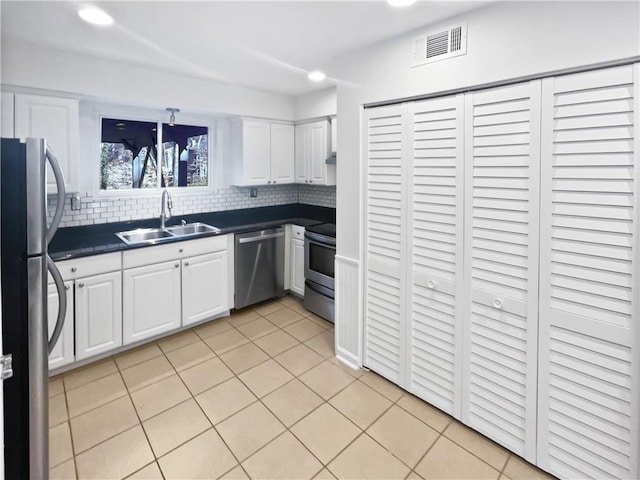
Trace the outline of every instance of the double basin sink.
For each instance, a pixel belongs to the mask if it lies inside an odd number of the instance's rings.
[[[143,244],[153,244],[174,239],[194,237],[205,234],[214,233],[220,233],[221,230],[217,227],[208,225],[203,223],[198,222],[196,223],[186,224],[162,228],[137,229],[118,233],[115,235],[128,245]]]

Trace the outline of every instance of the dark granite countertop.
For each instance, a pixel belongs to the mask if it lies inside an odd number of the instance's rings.
[[[335,209],[303,204],[289,204],[284,205],[184,215],[176,215],[167,221],[167,226],[178,225],[183,219],[189,223],[202,222],[220,228],[221,232],[201,235],[195,237],[170,239],[162,242],[163,244],[208,236],[242,232],[265,228],[269,228],[290,223],[305,226],[326,222],[335,223]],[[120,232],[140,228],[159,228],[159,218],[141,220],[62,228],[58,230],[48,249],[49,255],[55,260],[62,260],[130,249],[146,247],[150,244],[127,245],[114,234]]]

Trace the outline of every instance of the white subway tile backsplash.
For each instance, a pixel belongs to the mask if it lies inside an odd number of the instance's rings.
[[[173,195],[173,215],[177,216],[197,213],[297,203],[301,203],[335,208],[336,200],[336,188],[313,185],[279,185],[275,186],[258,186],[258,196],[250,199],[248,187],[229,187],[209,193],[187,194]],[[65,208],[60,227],[144,219],[158,217],[160,213],[160,195],[155,194],[151,197],[127,198],[95,198],[87,193],[81,195],[81,211],[71,211],[70,196],[65,200]],[[50,195],[48,207],[49,222],[55,213],[55,197]]]

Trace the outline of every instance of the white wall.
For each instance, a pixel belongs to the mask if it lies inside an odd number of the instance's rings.
[[[276,93],[268,92],[186,76],[77,53],[5,41],[1,44],[1,58],[2,76],[0,80],[3,85],[24,87],[69,93],[80,96],[116,102],[125,105],[157,108],[176,107],[188,112],[243,115],[286,120],[294,120],[294,97]]]
[[[468,21],[468,51],[466,55],[411,69],[412,37],[433,28],[428,27],[338,58],[325,69],[329,76],[338,79],[338,136],[340,140],[340,159],[337,166],[337,259],[345,259],[337,269],[363,268],[358,264],[361,252],[361,160],[361,117],[363,104],[415,96],[478,85],[556,70],[593,64],[640,55],[640,4],[635,2],[592,1],[570,2],[508,2],[492,4],[446,22],[446,26],[457,20]],[[337,350],[345,353],[342,358],[361,358],[361,313],[355,316],[352,302],[360,302],[358,282],[351,281],[349,285],[337,285],[341,306],[337,313]],[[362,276],[349,276],[359,281]]]
[[[296,121],[325,116],[337,115],[337,91],[335,87],[326,89],[302,95],[295,97],[295,101],[294,116]]]

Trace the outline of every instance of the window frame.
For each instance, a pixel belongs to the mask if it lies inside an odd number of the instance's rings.
[[[131,197],[158,196],[165,188],[173,195],[179,196],[183,195],[211,193],[216,190],[214,185],[215,165],[214,159],[215,151],[215,122],[211,120],[205,122],[191,119],[189,115],[184,114],[178,123],[181,125],[203,127],[207,127],[208,143],[208,169],[207,186],[199,186],[195,187],[183,186],[160,187],[161,175],[158,175],[156,187],[152,188],[140,188],[104,190],[100,188],[100,161],[102,137],[102,123],[104,118],[119,119],[126,121],[153,122],[157,123],[157,140],[156,149],[158,153],[158,161],[159,171],[161,170],[160,161],[163,141],[162,130],[164,123],[168,123],[168,119],[164,118],[162,114],[150,115],[112,111],[102,111],[94,117],[96,121],[96,137],[97,141],[92,149],[93,154],[92,163],[92,178],[91,182],[93,191],[95,197],[109,198],[118,197]]]

